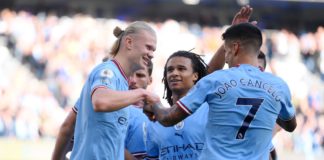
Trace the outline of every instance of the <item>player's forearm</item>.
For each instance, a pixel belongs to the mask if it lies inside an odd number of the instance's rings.
[[[110,112],[118,110],[128,106],[137,102],[144,99],[146,94],[139,89],[128,91],[116,91],[108,89],[100,88],[93,93],[92,97],[92,101],[94,109],[97,112]]]
[[[52,155],[52,160],[59,160],[64,159],[65,155],[64,156],[64,151],[73,135],[73,132],[69,129],[63,128],[65,129],[61,129],[57,139],[56,142],[53,154]]]
[[[211,60],[208,65],[208,73],[211,73],[217,70],[221,70],[224,67],[225,63],[225,51],[223,45],[216,51],[216,52],[213,56]]]
[[[71,139],[74,133],[74,130],[76,118],[76,114],[75,112],[71,110],[63,123],[58,134],[55,146],[52,156],[52,160],[64,159],[65,155],[63,155],[64,153],[64,151]]]
[[[164,126],[166,127],[175,125],[176,124],[182,120],[187,116],[182,113],[179,113],[179,110],[176,108],[178,108],[176,104],[171,107],[172,108],[167,108],[163,107],[163,106],[160,101],[159,103],[154,104],[152,108],[156,119],[158,121]]]
[[[153,110],[156,120],[160,122],[162,125],[166,127],[171,126],[175,124],[176,124],[176,122],[172,122],[172,117],[170,116],[170,112],[169,110],[171,109],[163,107],[161,103],[156,103],[158,104],[153,105]]]

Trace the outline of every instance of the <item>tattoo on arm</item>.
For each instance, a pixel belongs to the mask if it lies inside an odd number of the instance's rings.
[[[171,126],[176,124],[187,117],[188,116],[189,116],[188,114],[175,104],[170,108],[165,108],[161,103],[157,103],[153,105],[153,111],[155,115],[157,120],[163,125],[166,126]]]

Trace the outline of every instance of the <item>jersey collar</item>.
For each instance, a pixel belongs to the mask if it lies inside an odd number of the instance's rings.
[[[258,67],[260,70],[260,71],[264,72],[264,68],[262,66],[258,66]],[[240,64],[239,64],[234,67],[240,67],[242,65]],[[255,67],[254,65],[253,67]],[[252,66],[252,65],[251,64],[251,66]]]
[[[114,59],[112,59],[112,61],[117,67],[127,82],[128,84],[129,80],[126,75],[124,71],[119,63],[119,62]]]

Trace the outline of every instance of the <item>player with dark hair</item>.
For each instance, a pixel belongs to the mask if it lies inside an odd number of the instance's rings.
[[[262,35],[260,29],[249,23],[240,23],[229,27],[222,36],[224,40],[225,58],[226,63],[229,65],[229,69],[214,72],[203,78],[197,83],[190,92],[170,108],[164,108],[159,101],[152,101],[148,100],[149,105],[144,106],[145,111],[155,115],[149,118],[154,118],[160,122],[163,126],[170,126],[176,124],[198,110],[202,104],[207,102],[209,106],[208,120],[206,130],[206,146],[202,152],[200,159],[265,159],[269,159],[269,146],[271,143],[273,129],[276,122],[285,130],[291,132],[296,128],[295,110],[291,102],[291,98],[290,91],[286,83],[280,78],[268,73],[261,71],[258,64],[258,57],[260,48],[262,44]]]
[[[183,57],[191,60],[191,65],[193,73],[198,74],[196,77],[197,77],[197,80],[193,81],[196,82],[207,74],[207,66],[200,56],[194,53],[186,51],[180,51],[173,53],[168,59],[164,68],[163,78],[162,80],[164,84],[165,88],[165,97],[164,97],[168,102],[171,105],[175,104],[173,103],[174,99],[172,99],[173,93],[170,88],[167,78],[168,73],[170,72],[167,67],[169,60],[175,57]],[[186,89],[182,94],[188,93],[186,92],[192,87]]]
[[[205,136],[204,128],[207,122],[208,106],[206,102],[195,114],[171,127],[164,128],[160,123],[149,123],[147,130],[147,153],[149,159],[197,159],[201,152],[204,146]],[[200,56],[194,53],[186,51],[177,51],[170,56],[165,64],[163,76],[163,81],[165,88],[165,98],[171,106],[181,98],[187,94],[194,84],[207,74],[207,66]]]
[[[143,159],[146,155],[147,150],[146,149],[144,138],[145,137],[144,132],[145,127],[149,121],[149,120],[143,113],[142,107],[144,106],[144,102],[140,100],[140,102],[136,104],[129,107],[129,119],[128,128],[125,141],[125,159],[127,160],[131,160],[135,158],[139,159]],[[152,83],[152,79],[151,74],[152,76],[153,65],[151,61],[150,61],[148,66],[147,68],[136,71],[129,79],[129,87],[130,89],[134,89],[141,88],[146,89],[148,85]]]

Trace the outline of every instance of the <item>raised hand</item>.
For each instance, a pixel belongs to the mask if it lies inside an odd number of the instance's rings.
[[[144,100],[141,100],[139,101],[134,104],[132,104],[141,108],[143,108],[145,103]]]
[[[143,109],[143,113],[147,115],[146,116],[152,121],[155,121],[156,120],[155,117],[152,107],[155,103],[159,103],[160,101],[160,100],[159,96],[153,93],[148,94],[146,96],[145,103]]]
[[[150,93],[146,95],[145,99],[145,103],[150,104],[148,105],[152,105],[152,104],[160,102],[160,100],[159,96],[153,93],[149,92]]]
[[[253,7],[252,9],[249,5],[245,5],[247,6],[243,6],[237,14],[236,12],[236,15],[234,17],[232,21],[232,25],[234,25],[242,23],[248,23],[251,15],[253,11]],[[251,21],[253,22],[249,22],[252,23],[254,25],[258,24],[257,23],[257,21]]]
[[[143,113],[148,117],[150,121],[156,121],[155,115],[154,114],[152,110],[152,105],[146,104],[145,104],[143,108]]]

